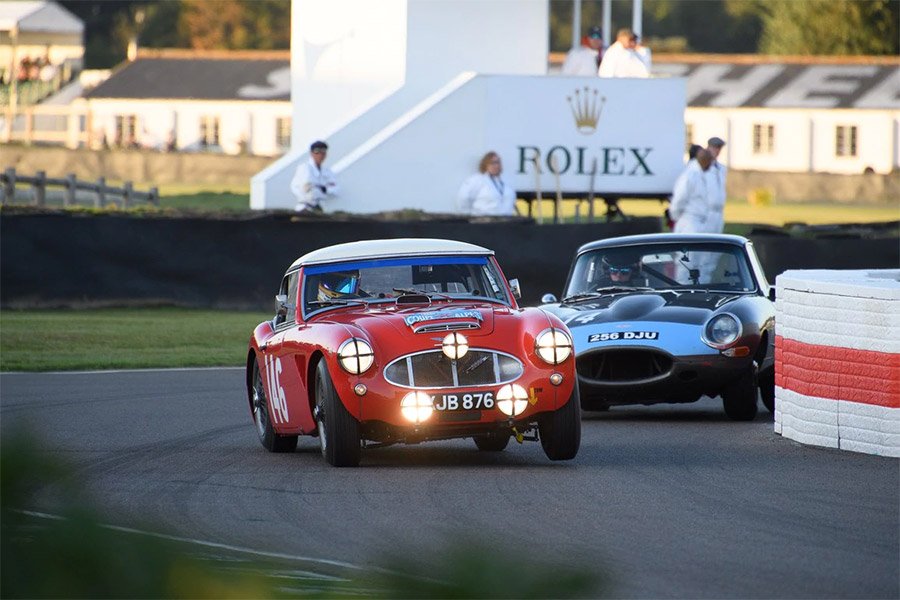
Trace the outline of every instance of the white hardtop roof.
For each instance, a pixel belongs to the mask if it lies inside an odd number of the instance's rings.
[[[297,259],[291,266],[291,270],[307,265],[377,258],[386,258],[441,255],[493,255],[494,251],[472,244],[451,240],[424,238],[398,238],[358,241],[330,246],[310,252]]]
[[[81,20],[64,8],[54,2],[29,0],[0,1],[0,31],[10,31],[14,26],[18,26],[19,31],[30,32],[74,33],[81,34],[84,30],[84,24]]]

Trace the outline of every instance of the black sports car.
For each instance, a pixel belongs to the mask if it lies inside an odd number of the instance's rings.
[[[582,406],[587,410],[606,410],[610,405],[696,402],[702,395],[722,397],[726,415],[735,420],[751,420],[756,416],[759,391],[768,410],[774,412],[774,289],[769,286],[751,241],[739,236],[715,234],[653,234],[606,239],[586,244],[577,250],[561,301],[546,293],[543,307],[561,317],[573,335]]]

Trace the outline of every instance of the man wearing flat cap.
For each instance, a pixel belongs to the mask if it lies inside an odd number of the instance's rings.
[[[590,26],[587,31],[580,46],[572,48],[568,53],[561,70],[561,75],[580,76],[596,76],[602,55],[603,46],[602,31],[599,26]]]
[[[709,197],[709,214],[707,219],[705,231],[709,233],[722,233],[724,226],[724,208],[726,200],[726,184],[727,168],[717,160],[725,141],[718,137],[713,137],[708,140],[707,151],[712,155],[713,159],[709,168],[705,173]]]
[[[290,189],[297,199],[296,211],[312,211],[321,212],[321,201],[337,196],[338,188],[334,173],[328,168],[323,165],[327,152],[328,146],[324,141],[316,141],[311,144],[309,159],[299,164],[290,185]]]

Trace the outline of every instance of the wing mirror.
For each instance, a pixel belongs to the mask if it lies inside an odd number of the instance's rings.
[[[289,309],[295,308],[295,306],[291,304],[287,301],[287,295],[281,294],[275,295],[276,305],[276,316],[282,318],[286,317]]]
[[[521,299],[521,291],[519,281],[517,278],[515,278],[508,281],[511,291],[513,295],[516,299]]]
[[[545,304],[557,303],[558,301],[557,297],[551,293],[547,293],[542,296],[541,301],[544,305]]]

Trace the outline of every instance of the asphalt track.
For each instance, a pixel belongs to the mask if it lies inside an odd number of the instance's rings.
[[[575,461],[551,464],[537,443],[513,444],[502,454],[477,453],[471,439],[366,451],[359,469],[333,469],[324,464],[314,438],[302,438],[296,454],[270,455],[257,442],[238,369],[41,374],[0,375],[0,422],[3,436],[25,426],[35,431],[50,454],[68,461],[111,525],[140,527],[205,542],[308,558],[307,564],[377,566],[385,552],[404,551],[426,566],[440,564],[448,547],[462,538],[604,572],[613,577],[615,597],[899,598],[900,594],[900,460],[803,446],[773,434],[771,416],[763,410],[753,423],[728,422],[718,401],[706,399],[693,405],[641,407],[585,415],[582,447]],[[31,508],[53,514],[52,499]]]

